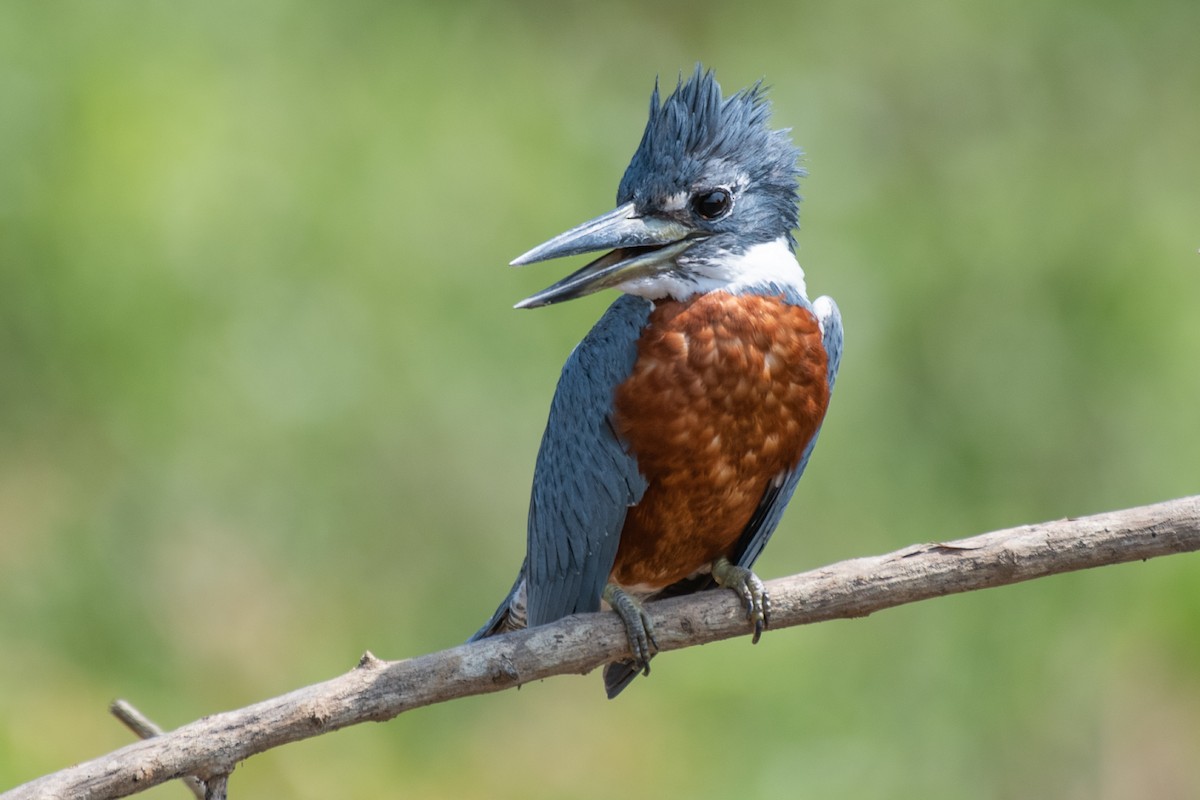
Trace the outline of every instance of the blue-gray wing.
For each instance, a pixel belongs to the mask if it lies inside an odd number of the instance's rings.
[[[612,427],[614,389],[632,372],[638,339],[653,306],[644,299],[622,294],[568,357],[558,384],[536,462],[528,519],[526,559],[511,590],[489,621],[473,635],[472,640],[523,627],[544,624],[570,614],[599,610],[601,594],[612,568],[628,508],[639,501],[647,488],[634,460]]]
[[[805,469],[820,432],[819,428],[809,442],[795,468],[784,474],[768,488],[740,539],[731,560],[738,565],[749,568],[759,556],[780,520],[785,508],[790,500]],[[827,377],[830,393],[833,389],[840,362],[843,343],[843,333],[841,317],[837,306],[831,298],[822,295],[813,304],[813,310],[818,320],[827,357]]]
[[[614,389],[629,376],[636,358],[636,343],[653,306],[646,300],[624,295],[615,301],[568,358],[556,389],[537,459],[528,518],[527,560],[525,567],[527,624],[540,625],[574,613],[596,611],[613,564],[628,508],[640,500],[647,486],[634,460],[612,427]]]

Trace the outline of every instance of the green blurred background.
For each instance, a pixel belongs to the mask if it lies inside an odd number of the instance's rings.
[[[528,313],[510,305],[574,268],[565,262],[510,271],[511,256],[612,205],[618,180],[641,134],[650,87],[703,59],[729,91],[766,77],[777,122],[807,151],[799,255],[813,292],[835,295],[845,318],[848,349],[820,448],[758,572],[768,578],[925,541],[1165,499],[1200,491],[1200,5],[1193,1],[634,4],[114,2],[3,4],[0,18],[0,789],[130,742],[104,706],[124,695],[168,728],[346,671],[364,649],[397,659],[457,644],[491,613],[520,563],[532,463],[560,364],[612,295]],[[273,751],[242,764],[232,778],[233,797],[562,798],[716,796],[824,798],[1197,798],[1200,788],[1200,560],[1184,555],[910,606],[878,615],[668,654],[617,702],[605,702],[599,676],[569,677],[439,706]],[[178,784],[149,796],[187,797]]]

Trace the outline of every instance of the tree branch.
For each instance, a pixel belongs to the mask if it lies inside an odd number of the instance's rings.
[[[583,673],[628,654],[623,627],[614,614],[577,615],[546,625],[402,661],[384,662],[367,652],[355,669],[339,677],[237,710],[216,714],[30,782],[0,795],[0,800],[65,797],[100,800],[133,794],[169,780],[193,776],[224,792],[224,779],[240,761],[269,749],[366,721],[384,721],[412,709],[465,696],[495,692],[562,673]],[[934,597],[1004,585],[1060,573],[1200,549],[1200,499],[1200,495],[1096,516],[1017,527],[951,542],[916,545],[886,555],[851,560],[770,582],[773,629],[840,618],[865,616],[879,610]],[[660,650],[674,650],[749,633],[742,606],[733,592],[713,591],[649,604]]]
[[[128,702],[122,699],[116,699],[110,705],[110,712],[141,739],[147,739],[163,735],[163,730],[156,724]],[[202,781],[192,776],[185,776],[183,780],[197,800],[206,800],[206,786]]]

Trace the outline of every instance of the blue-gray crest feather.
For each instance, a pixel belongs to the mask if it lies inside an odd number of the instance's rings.
[[[657,81],[652,94],[647,124],[638,147],[618,187],[617,204],[633,201],[642,210],[652,209],[655,203],[677,192],[689,190],[715,167],[725,172],[732,168],[742,173],[758,193],[774,202],[773,212],[789,230],[795,223],[798,211],[797,181],[804,174],[798,165],[800,150],[792,143],[788,129],[774,130],[769,127],[771,107],[761,82],[724,99],[712,72],[698,67],[686,83],[681,78],[674,92],[660,105]]]

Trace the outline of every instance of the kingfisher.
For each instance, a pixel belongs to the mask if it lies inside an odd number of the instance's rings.
[[[612,699],[648,667],[658,645],[644,603],[717,586],[733,589],[740,596],[755,643],[770,622],[769,593],[751,568],[772,534],[809,460],[827,409],[840,361],[843,338],[839,309],[828,296],[810,302],[792,235],[798,224],[799,153],[787,131],[769,127],[771,109],[761,82],[725,98],[712,72],[700,66],[661,103],[656,80],[643,136],[619,184],[616,208],[551,239],[511,261],[513,266],[608,250],[566,278],[516,304],[517,308],[543,307],[613,287],[621,293],[569,356],[559,380],[536,461],[528,518],[526,557],[509,595],[471,641],[575,614],[610,609],[621,616],[631,653],[603,670],[607,694]]]

